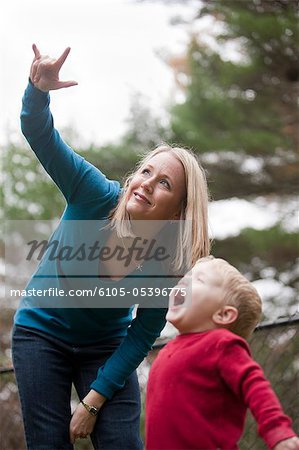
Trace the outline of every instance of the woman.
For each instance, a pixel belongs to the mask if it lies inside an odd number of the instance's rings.
[[[22,407],[27,445],[30,450],[72,449],[75,440],[90,435],[95,449],[142,449],[139,433],[140,402],[138,383],[135,370],[147,353],[165,325],[165,310],[158,301],[146,297],[138,300],[139,305],[135,319],[132,318],[132,303],[117,303],[110,307],[110,299],[100,296],[85,305],[73,298],[72,307],[61,301],[54,309],[55,302],[44,295],[38,308],[31,298],[24,298],[16,314],[13,336],[13,359]],[[54,128],[49,106],[49,91],[76,85],[75,81],[63,82],[59,80],[59,71],[70,52],[68,47],[57,61],[41,55],[37,47],[33,44],[34,58],[31,68],[29,84],[25,92],[21,117],[23,133],[42,164],[64,195],[67,205],[58,228],[53,235],[56,242],[68,243],[68,248],[77,244],[80,231],[75,233],[69,224],[110,219],[100,233],[106,249],[123,249],[122,253],[112,252],[109,257],[96,262],[97,272],[93,279],[99,292],[107,293],[112,286],[120,292],[128,292],[128,280],[143,295],[153,291],[140,290],[148,282],[140,270],[142,264],[148,267],[144,252],[129,251],[135,244],[136,236],[142,237],[142,243],[150,242],[162,233],[166,222],[179,222],[175,253],[171,263],[171,273],[177,273],[184,267],[184,255],[190,254],[192,262],[209,253],[209,242],[207,228],[207,211],[208,195],[204,173],[193,154],[186,150],[163,145],[147,154],[121,189],[118,182],[108,180],[102,173],[67,146]],[[46,290],[50,287],[68,288],[68,270],[61,259],[49,258],[50,245],[39,267],[27,286]],[[71,417],[70,399],[72,382],[81,401]],[[85,261],[80,267],[80,283],[86,283],[86,276],[92,270]],[[149,268],[150,279],[157,277],[157,264],[154,272]],[[192,226],[181,227],[184,221]],[[163,288],[163,276],[158,285]],[[86,240],[91,237],[85,231]]]

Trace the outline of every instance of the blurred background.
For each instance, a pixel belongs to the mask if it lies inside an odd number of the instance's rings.
[[[284,394],[286,406],[291,404],[286,392],[299,393],[298,370],[299,366],[298,345],[298,315],[299,265],[298,215],[299,145],[298,98],[299,90],[299,41],[298,18],[299,5],[297,0],[205,0],[199,1],[143,0],[45,0],[41,3],[36,0],[11,0],[1,6],[0,31],[1,66],[0,79],[0,100],[2,107],[0,122],[2,220],[45,220],[58,218],[65,207],[63,198],[33,156],[19,129],[19,112],[33,54],[31,46],[34,41],[43,53],[57,58],[68,45],[72,50],[62,70],[62,79],[75,79],[80,83],[76,87],[51,93],[51,106],[56,126],[68,143],[88,160],[102,169],[107,176],[121,181],[143,153],[164,141],[190,147],[197,153],[206,171],[211,195],[210,212],[210,235],[213,240],[212,253],[233,263],[253,282],[264,301],[264,321],[271,324],[289,322],[288,329],[280,328],[275,339],[265,332],[263,355],[275,354],[283,356],[286,346],[292,350],[287,363],[275,374],[279,384],[285,382],[288,387]],[[1,430],[2,450],[22,449],[22,432],[14,378],[12,374],[0,374]],[[2,290],[0,367],[11,366],[10,334],[15,306]],[[4,285],[4,245],[2,241],[0,251],[2,280]],[[175,333],[168,325],[161,338],[167,339]],[[247,443],[243,448],[265,448],[260,444]],[[299,416],[298,402],[291,410]],[[77,448],[90,448],[87,442]],[[273,362],[266,367],[277,367]],[[141,377],[146,377],[146,366]]]

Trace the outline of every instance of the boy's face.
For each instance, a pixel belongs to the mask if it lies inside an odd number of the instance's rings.
[[[214,314],[224,306],[223,297],[223,282],[222,275],[216,260],[207,260],[199,263],[188,273],[182,278],[172,291],[169,300],[169,308],[166,319],[176,327],[180,333],[184,333],[197,332],[217,328],[217,326],[214,321]]]

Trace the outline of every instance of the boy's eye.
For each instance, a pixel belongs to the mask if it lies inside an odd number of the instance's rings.
[[[201,283],[205,283],[204,280],[204,276],[200,274],[201,275],[197,275],[196,280],[200,282]]]

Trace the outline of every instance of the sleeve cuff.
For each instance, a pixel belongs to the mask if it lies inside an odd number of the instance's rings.
[[[34,85],[30,79],[30,77],[28,83],[26,90],[25,91],[24,99],[31,104],[43,104],[47,103],[47,99],[49,102],[50,95],[49,97],[49,92],[46,92],[42,91],[36,87]]]
[[[90,387],[104,396],[108,399],[111,399],[116,391],[120,389],[124,386],[124,382],[123,384],[119,384],[111,381],[111,380],[106,379],[103,373],[103,367],[99,369],[98,373],[98,377],[93,382],[90,386]]]
[[[34,86],[29,78],[29,81],[24,94],[23,99],[23,107],[22,111],[21,116],[25,117],[29,114],[39,113],[44,110],[44,108],[48,106],[50,102],[50,97],[49,92],[44,92],[40,90]]]
[[[281,429],[273,430],[267,434],[269,435],[263,438],[271,450],[272,449],[280,442],[284,440],[292,438],[297,436],[295,432],[291,429],[290,428],[286,429]]]

